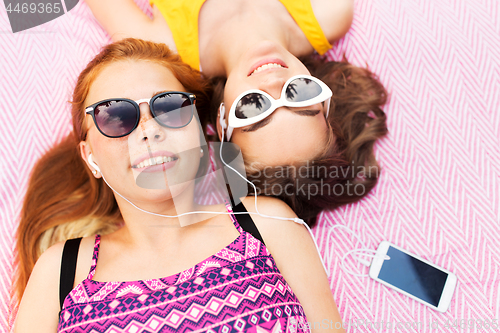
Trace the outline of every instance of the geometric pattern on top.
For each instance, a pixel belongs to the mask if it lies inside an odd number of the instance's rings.
[[[264,244],[242,229],[232,213],[230,218],[240,234],[234,241],[213,255],[192,267],[181,272],[164,278],[122,282],[101,282],[92,280],[95,273],[100,243],[100,235],[96,235],[91,268],[87,278],[77,285],[66,297],[59,318],[58,332],[125,332],[129,333],[144,332],[182,332],[186,331],[205,332],[308,332],[306,315],[298,299],[279,271],[273,258]],[[229,205],[227,210],[232,212]]]

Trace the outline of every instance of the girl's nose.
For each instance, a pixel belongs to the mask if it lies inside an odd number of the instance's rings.
[[[258,89],[264,91],[270,95],[276,100],[280,98],[283,87],[286,81],[286,78],[278,77],[269,77],[264,80],[260,81],[258,85]]]
[[[163,141],[166,137],[165,129],[155,120],[152,114],[150,109],[149,104],[144,102],[139,105],[140,109],[140,119],[137,130],[137,140],[139,141],[158,142]]]

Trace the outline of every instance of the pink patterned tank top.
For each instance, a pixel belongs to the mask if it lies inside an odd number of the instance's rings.
[[[65,299],[59,318],[58,332],[131,332],[246,332],[308,332],[306,316],[298,299],[278,269],[273,258],[263,243],[241,228],[232,213],[230,218],[240,234],[234,241],[213,255],[192,267],[174,275],[163,278],[128,282],[100,282],[92,280],[95,273],[99,250],[100,236],[96,235],[92,264],[88,277],[76,286]]]

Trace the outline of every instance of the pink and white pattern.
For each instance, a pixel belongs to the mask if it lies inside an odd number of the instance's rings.
[[[353,64],[371,67],[392,94],[385,111],[388,116],[389,135],[376,145],[376,154],[383,169],[380,182],[372,193],[361,202],[321,215],[319,226],[314,231],[323,254],[330,257],[331,288],[345,324],[362,323],[366,324],[348,328],[348,332],[389,331],[426,332],[428,323],[438,322],[440,331],[459,331],[443,325],[471,319],[476,322],[468,332],[484,331],[478,326],[486,320],[500,319],[500,250],[497,239],[500,232],[500,59],[500,3],[496,0],[356,0],[353,26],[345,38],[336,43],[328,56],[339,60],[344,52]],[[0,10],[0,213],[0,325],[2,331],[10,331],[17,311],[11,287],[14,271],[14,236],[29,173],[37,158],[51,145],[70,131],[69,101],[77,75],[109,39],[84,3],[80,2],[71,12],[42,26],[16,34],[11,34],[6,11]],[[338,230],[328,237],[329,227],[338,224],[345,225],[357,232],[368,246],[374,249],[382,239],[387,239],[456,273],[460,282],[447,314],[440,314],[367,278],[351,276],[340,269],[340,257],[356,245],[352,237]],[[421,329],[395,326],[420,322],[425,326]],[[391,324],[393,329],[380,329],[381,322]],[[136,0],[142,8],[148,8],[147,0]],[[159,325],[154,317],[146,325]]]

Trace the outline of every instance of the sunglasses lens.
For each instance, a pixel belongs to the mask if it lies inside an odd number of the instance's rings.
[[[97,126],[105,135],[112,137],[120,137],[127,134],[133,130],[137,122],[138,118],[137,110],[133,104],[127,101],[119,101],[110,101],[104,102],[95,107],[94,114]]]
[[[322,91],[322,89],[319,84],[309,79],[305,78],[298,78],[290,82],[286,89],[286,97],[287,101],[292,102],[300,102],[312,99],[320,95]]]
[[[242,119],[251,118],[259,115],[268,110],[271,106],[271,102],[268,98],[263,95],[259,93],[249,93],[240,99],[235,109],[235,114],[237,118]]]
[[[156,97],[152,106],[157,120],[163,125],[170,128],[178,128],[183,127],[189,124],[192,118],[194,112],[192,103],[188,96],[177,93],[169,93]]]

